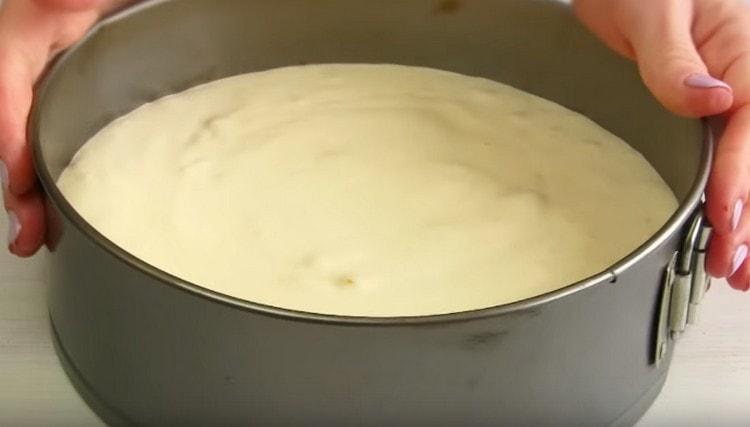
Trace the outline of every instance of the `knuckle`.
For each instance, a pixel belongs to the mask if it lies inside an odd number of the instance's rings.
[[[664,52],[661,57],[662,59],[658,65],[664,70],[674,70],[695,69],[696,67],[705,68],[701,60],[694,47],[680,43],[674,45]]]

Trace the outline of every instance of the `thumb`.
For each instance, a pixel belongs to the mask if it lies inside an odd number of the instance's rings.
[[[662,104],[675,113],[691,117],[702,117],[720,114],[728,110],[733,104],[732,88],[726,83],[709,75],[707,68],[696,48],[691,32],[693,17],[692,2],[682,1],[677,2],[667,1],[650,4],[648,8],[642,7],[634,11],[624,32],[634,51],[641,75],[646,85]]]

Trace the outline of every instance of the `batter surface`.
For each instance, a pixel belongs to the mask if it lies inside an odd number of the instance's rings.
[[[107,238],[144,261],[205,288],[263,304],[311,312],[361,316],[396,316],[438,314],[484,308],[546,293],[598,273],[631,252],[656,232],[676,209],[677,201],[661,178],[635,150],[588,119],[554,103],[495,82],[431,69],[388,65],[321,65],[284,68],[220,80],[147,104],[105,127],[82,148],[59,180],[59,186],[77,211]]]

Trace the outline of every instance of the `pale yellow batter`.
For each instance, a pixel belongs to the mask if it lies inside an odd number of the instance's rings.
[[[312,312],[363,316],[395,316],[449,313],[504,304],[555,290],[606,269],[653,235],[676,209],[676,200],[662,179],[635,150],[591,121],[556,104],[495,82],[431,69],[385,65],[326,65],[285,68],[220,80],[148,104],[107,126],[85,145],[59,180],[60,188],[80,214],[109,239],[136,256],[172,274],[221,293],[269,305]]]

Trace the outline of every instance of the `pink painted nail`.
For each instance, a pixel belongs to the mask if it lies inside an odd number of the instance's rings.
[[[733,275],[738,271],[745,261],[748,255],[748,246],[742,243],[737,249],[733,258],[731,274],[730,272],[729,276]]]
[[[732,91],[732,88],[725,82],[721,80],[717,79],[705,74],[697,74],[697,73],[689,76],[685,79],[684,84],[690,87],[702,89],[719,88],[723,88]]]
[[[20,233],[22,227],[19,220],[17,216],[14,212],[10,211],[8,213],[8,234],[7,238],[8,240],[8,244],[10,245],[14,244]]]
[[[732,231],[737,230],[741,219],[744,207],[744,203],[742,200],[738,200],[735,204],[733,214],[731,221]]]

